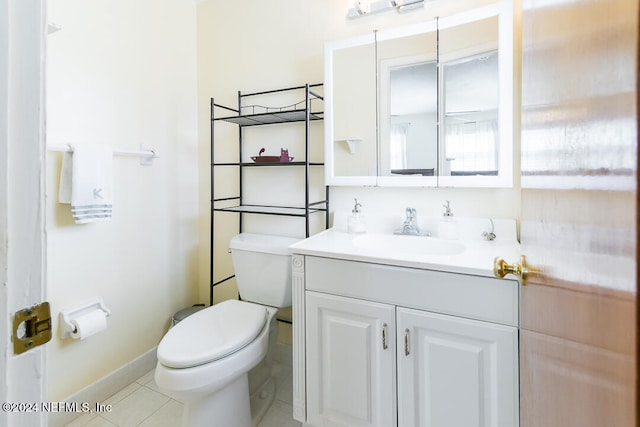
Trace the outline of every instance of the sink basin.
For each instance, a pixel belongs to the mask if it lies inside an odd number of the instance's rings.
[[[439,239],[429,237],[419,236],[387,235],[385,234],[366,234],[356,237],[352,241],[353,245],[359,248],[380,251],[385,251],[397,253],[404,253],[446,256],[460,254],[465,250],[465,245],[459,242]]]

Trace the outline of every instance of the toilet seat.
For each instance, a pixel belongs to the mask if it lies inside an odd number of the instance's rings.
[[[170,368],[189,368],[215,361],[235,352],[253,341],[263,329],[267,319],[267,308],[257,304],[235,300],[228,300],[198,312],[188,317],[169,330],[158,347],[157,354],[159,363]]]

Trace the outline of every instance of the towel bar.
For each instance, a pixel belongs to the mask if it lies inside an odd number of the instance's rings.
[[[158,153],[154,150],[146,146],[142,145],[140,147],[140,151],[118,150],[114,150],[113,153],[115,155],[140,157],[140,165],[151,165],[153,160],[154,159],[159,157]],[[47,151],[68,152],[73,152],[72,147],[68,144],[62,144],[58,145],[47,145]]]

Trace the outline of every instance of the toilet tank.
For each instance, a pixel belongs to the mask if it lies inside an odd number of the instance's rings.
[[[291,256],[288,250],[288,246],[300,241],[300,239],[278,236],[247,233],[242,233],[232,238],[229,245],[238,288],[240,295],[243,300],[274,307],[286,307],[291,306]]]

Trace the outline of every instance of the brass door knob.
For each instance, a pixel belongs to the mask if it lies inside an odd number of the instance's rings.
[[[493,269],[495,277],[504,278],[508,274],[512,274],[518,277],[522,285],[526,285],[526,280],[528,275],[530,271],[526,263],[526,259],[524,255],[520,259],[520,263],[516,263],[510,264],[503,259],[497,256],[494,260],[494,269]]]

